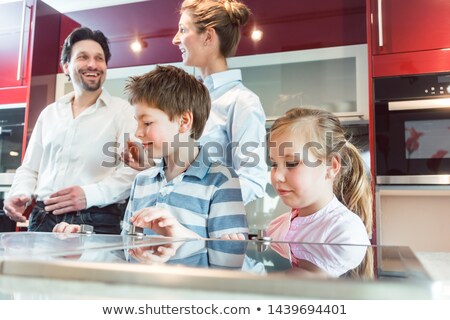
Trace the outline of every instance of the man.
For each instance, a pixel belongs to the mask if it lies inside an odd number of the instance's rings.
[[[48,106],[41,113],[32,134],[22,166],[17,170],[9,196],[4,205],[4,210],[11,220],[22,222],[27,221],[24,212],[33,195],[37,195],[37,202],[30,216],[29,231],[51,232],[54,226],[61,221],[93,225],[95,233],[120,233],[120,224],[122,212],[117,204],[128,198],[132,182],[136,173],[132,168],[123,166],[114,155],[119,155],[118,147],[123,145],[124,135],[134,133],[136,125],[133,109],[126,101],[109,95],[102,87],[106,77],[107,64],[111,56],[107,39],[101,31],[93,31],[88,28],[77,28],[66,38],[61,55],[61,64],[64,72],[73,83],[74,91]]]

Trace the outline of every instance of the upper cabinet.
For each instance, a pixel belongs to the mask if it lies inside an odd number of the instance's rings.
[[[244,0],[252,12],[249,21],[242,31],[242,38],[235,56],[241,56],[351,45],[366,43],[366,6],[363,0],[350,0],[340,1],[332,0],[310,1],[286,0],[274,1]],[[180,0],[151,0],[85,10],[66,12],[65,15],[82,25],[103,31],[110,40],[112,57],[108,67],[113,68],[179,62],[181,58],[179,49],[172,44],[172,40],[177,31],[178,25]],[[132,51],[129,44],[137,38],[142,39],[147,45],[145,49],[138,53]],[[250,35],[256,29],[262,31],[262,40],[254,41]]]
[[[406,1],[390,0],[371,0],[371,7],[372,12],[371,19],[373,24],[372,33],[372,51],[375,55],[418,51],[438,49],[450,48],[450,0],[410,0]]]
[[[450,31],[450,0],[410,0],[406,1],[390,0],[367,0],[370,11],[370,41],[373,58],[373,77],[442,72],[450,70]]]
[[[34,0],[17,0],[0,4],[0,80],[0,104],[25,103],[26,99],[26,87],[29,83],[29,64],[32,20],[34,12]]]
[[[0,74],[0,87],[14,87],[26,85],[28,80],[26,72],[30,39],[30,33],[33,5],[32,1],[23,0],[0,4],[0,70],[2,70]]]

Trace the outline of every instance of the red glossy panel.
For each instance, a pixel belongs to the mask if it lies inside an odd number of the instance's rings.
[[[236,55],[247,55],[285,51],[366,43],[366,10],[365,2],[360,0],[350,0],[340,1],[332,0],[310,1],[286,0],[274,1],[244,0],[253,13],[249,22],[243,31],[243,36]],[[172,45],[171,41],[176,32],[179,18],[178,8],[180,0],[153,0],[124,5],[67,13],[69,17],[80,24],[101,30],[110,38],[111,44],[112,57],[109,67],[119,67],[150,64],[181,61],[181,56],[178,48]],[[138,34],[147,36],[148,48],[137,54],[133,53],[129,47],[131,39]],[[249,35],[254,24],[264,32],[263,41],[255,43],[250,39]]]
[[[402,75],[415,74],[420,74],[442,72],[446,72],[450,71],[450,50],[432,50],[428,51],[416,52],[373,56],[373,77],[378,77]]]
[[[10,88],[0,88],[0,105],[3,104],[24,103],[26,102],[27,92],[27,87],[14,87]]]
[[[410,0],[406,1],[390,0],[372,0],[373,23],[372,32],[373,54],[396,53],[417,51],[446,48],[450,48],[450,0]],[[382,48],[378,44],[378,12],[377,5],[378,1],[382,1],[382,23],[384,44]]]
[[[22,82],[17,80],[17,74],[19,57],[20,39],[22,24],[22,2],[13,2],[13,3],[0,4],[0,71],[0,87],[13,87],[22,85]],[[23,54],[21,58],[25,58],[25,54]],[[26,46],[23,51],[24,53],[26,50]],[[29,27],[29,23],[28,25],[25,27]]]

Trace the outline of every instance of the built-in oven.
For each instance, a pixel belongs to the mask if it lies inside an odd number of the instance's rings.
[[[15,171],[21,165],[22,148],[22,144],[24,129],[25,104],[2,104],[0,107],[0,232],[11,231],[15,231],[16,227],[16,223],[12,221],[4,214],[3,207],[3,202],[6,197],[12,183]]]
[[[378,78],[374,80],[375,154],[375,165],[376,180],[378,184],[443,184],[450,185],[450,73]]]

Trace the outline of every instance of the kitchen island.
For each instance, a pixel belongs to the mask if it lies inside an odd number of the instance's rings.
[[[406,247],[334,245],[276,242],[261,240],[238,241],[181,239],[145,236],[123,236],[39,233],[25,233],[0,233],[0,298],[7,299],[231,299],[427,299],[440,298],[439,294],[446,294],[421,264],[422,260],[425,264],[433,258],[423,253],[421,261]],[[164,255],[157,249],[164,246]]]

